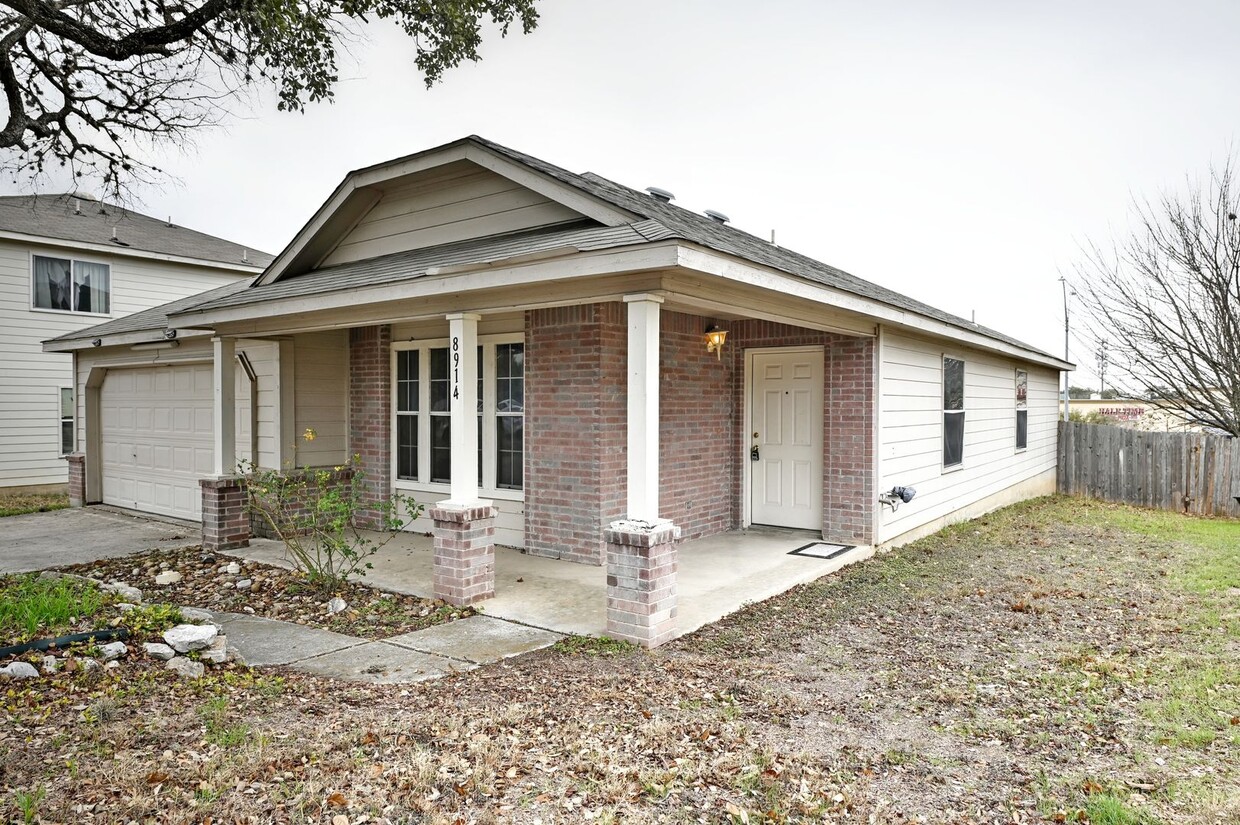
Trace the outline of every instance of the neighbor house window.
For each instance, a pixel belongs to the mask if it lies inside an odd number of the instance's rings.
[[[1027,398],[1028,375],[1027,371],[1018,369],[1015,373],[1016,389],[1015,397],[1016,405],[1016,450],[1024,450],[1027,446],[1028,421]]]
[[[945,469],[961,465],[963,460],[963,449],[965,422],[964,395],[964,361],[949,357],[944,357],[943,362],[943,465]]]
[[[450,352],[444,345],[399,345],[395,353],[394,445],[397,479],[443,485],[451,482]],[[477,410],[479,486],[488,490],[522,490],[523,475],[524,344],[497,335],[477,348],[478,392]]]
[[[46,256],[34,255],[33,260],[33,304],[34,308],[96,314],[107,314],[110,309],[110,267],[106,264]]]
[[[65,455],[72,454],[75,450],[75,417],[74,390],[70,388],[61,388],[59,409],[60,417],[60,454]]]

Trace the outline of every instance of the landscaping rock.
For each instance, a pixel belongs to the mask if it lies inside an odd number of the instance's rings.
[[[159,643],[147,642],[143,644],[145,652],[152,657],[166,661],[173,659],[176,655],[176,651],[167,645]]]
[[[218,629],[212,625],[198,625],[182,624],[174,627],[164,632],[163,637],[166,643],[176,651],[180,653],[207,648],[218,635]]]
[[[212,623],[214,620],[214,614],[210,611],[205,609],[192,607],[181,607],[180,610],[182,616],[186,621],[196,623]]]
[[[200,659],[209,663],[217,665],[223,664],[231,660],[230,651],[227,645],[227,640],[225,635],[219,635],[214,639],[209,647],[200,651]]]
[[[184,657],[175,657],[167,662],[166,668],[173,671],[183,678],[199,679],[205,674],[205,666],[200,662],[194,661]]]
[[[101,585],[101,589],[105,591],[117,593],[128,601],[137,604],[143,603],[143,595],[140,590],[123,582],[114,582]]]
[[[37,678],[39,675],[38,670],[32,665],[26,662],[17,661],[0,668],[0,677],[5,677],[15,679]]]
[[[129,648],[122,642],[116,641],[99,646],[100,654],[105,662],[109,662],[127,654]]]
[[[182,574],[176,571],[168,570],[155,576],[154,582],[158,585],[167,585],[174,584],[182,580]]]
[[[328,613],[333,615],[345,611],[348,606],[346,601],[339,597],[333,597],[327,604]]]
[[[46,655],[42,659],[42,672],[46,675],[50,675],[56,673],[60,668],[60,661],[56,656]]]
[[[120,667],[120,662],[116,660],[110,660],[104,664],[105,669],[116,669]]]
[[[100,663],[94,659],[90,658],[85,658],[83,659],[77,660],[78,666],[83,672],[89,672],[101,668]]]
[[[136,609],[136,605],[129,603],[123,602],[115,605],[117,609],[124,613]]]
[[[230,575],[238,575],[241,571],[241,566],[236,562],[232,562],[224,567],[224,572]]]
[[[236,589],[241,590],[249,590],[252,586],[253,582],[249,578],[240,580],[236,584]]]

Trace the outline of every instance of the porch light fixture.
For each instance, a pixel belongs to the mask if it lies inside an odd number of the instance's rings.
[[[707,353],[714,352],[719,360],[721,358],[721,352],[726,340],[728,332],[720,328],[716,325],[712,324],[706,331],[704,335],[706,343]]]

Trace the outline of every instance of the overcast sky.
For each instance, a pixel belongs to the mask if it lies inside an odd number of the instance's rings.
[[[193,153],[165,161],[184,186],[141,192],[143,212],[277,253],[349,170],[476,133],[578,172],[593,171],[639,189],[653,184],[673,191],[682,207],[724,211],[740,227],[846,270],[1061,355],[1064,344],[1059,273],[1070,270],[1084,238],[1106,238],[1126,225],[1132,194],[1156,194],[1224,157],[1239,132],[1240,2],[1088,2],[747,0],[541,0],[542,23],[532,35],[488,40],[481,63],[456,69],[428,93],[413,67],[409,45],[391,25],[376,25],[343,68],[335,102],[296,116],[260,102],[248,118],[203,136]],[[1092,381],[1093,353],[1074,340],[1071,355],[1085,371],[1073,383]]]

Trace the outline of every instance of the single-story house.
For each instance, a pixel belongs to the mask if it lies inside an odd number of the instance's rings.
[[[432,506],[412,529],[435,534],[435,589],[451,602],[472,603],[494,591],[494,543],[573,562],[607,566],[609,633],[655,645],[675,634],[676,542],[761,525],[812,531],[840,545],[893,545],[1013,501],[1055,491],[1058,376],[1071,365],[1047,353],[731,227],[724,215],[683,210],[664,190],[635,191],[594,174],[577,174],[473,136],[351,173],[258,278],[47,342],[47,350],[74,353],[83,414],[79,420],[81,453],[72,456],[74,501],[129,504],[128,485],[150,485],[150,511],[201,520],[205,546],[220,547],[248,540],[239,457],[267,467],[341,465],[356,455],[380,496],[398,489]],[[125,451],[158,455],[158,472],[132,474]],[[894,488],[916,488],[907,504]]]
[[[0,347],[5,355],[0,361],[0,490],[7,492],[64,492],[68,478],[65,456],[77,451],[73,359],[62,352],[45,351],[41,342],[50,337],[68,334],[219,286],[253,279],[272,259],[271,255],[173,223],[171,218],[155,218],[82,193],[0,196]]]

